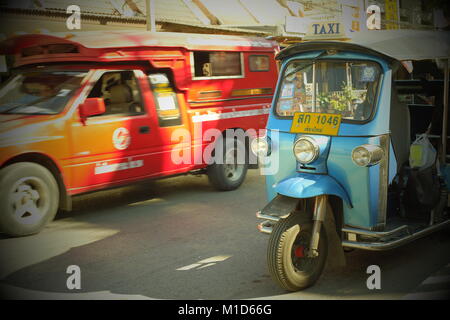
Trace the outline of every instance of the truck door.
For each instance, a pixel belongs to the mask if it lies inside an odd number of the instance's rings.
[[[148,109],[152,116],[152,127],[154,127],[153,145],[157,152],[153,158],[153,165],[149,169],[153,175],[165,176],[189,171],[194,165],[191,157],[192,153],[191,144],[191,135],[183,93],[177,93],[171,80],[168,74],[158,71],[147,72],[141,84],[144,92],[144,98]]]
[[[73,158],[71,162],[73,180],[71,184],[71,192],[76,193],[87,191],[122,182],[135,180],[150,174],[148,169],[152,161],[152,157],[156,151],[157,143],[155,143],[155,128],[152,128],[151,119],[144,102],[144,93],[139,84],[139,78],[143,73],[137,70],[122,70],[118,71],[99,71],[94,76],[94,83],[87,98],[103,98],[106,106],[106,113],[90,117],[83,122],[77,118],[72,125],[72,142]]]

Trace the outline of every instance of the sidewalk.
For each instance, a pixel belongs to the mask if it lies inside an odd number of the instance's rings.
[[[450,262],[447,265],[443,267],[438,271],[431,275],[426,279],[412,292],[403,297],[403,300],[450,300]]]

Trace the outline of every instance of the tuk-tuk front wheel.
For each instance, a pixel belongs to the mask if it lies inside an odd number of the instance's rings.
[[[289,291],[296,291],[304,289],[314,284],[320,276],[324,268],[328,252],[328,246],[325,228],[321,228],[318,250],[318,256],[312,258],[307,255],[313,228],[313,222],[308,214],[306,215],[301,213],[293,213],[286,218],[279,221],[274,226],[269,240],[267,256],[269,271],[273,279],[283,288]]]

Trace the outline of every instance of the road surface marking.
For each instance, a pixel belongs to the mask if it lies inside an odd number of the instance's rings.
[[[221,262],[226,260],[232,256],[221,255],[223,256],[216,256],[199,261],[198,263],[205,264],[215,262]]]
[[[219,255],[221,256],[216,256],[201,260],[195,263],[175,269],[178,271],[185,271],[197,268],[197,270],[209,267],[214,265],[218,262],[222,262],[226,260],[232,256],[223,255]]]
[[[195,263],[197,264],[193,264],[186,266],[176,269],[176,270],[180,271],[184,271],[189,270],[195,268],[199,266],[201,266],[201,264]]]

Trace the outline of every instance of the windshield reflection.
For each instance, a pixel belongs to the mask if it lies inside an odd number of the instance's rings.
[[[0,89],[0,113],[38,114],[56,114],[61,112],[77,88],[79,88],[83,79],[86,75],[86,72],[41,71],[37,72],[28,72],[16,75]]]

